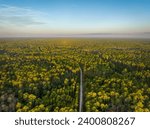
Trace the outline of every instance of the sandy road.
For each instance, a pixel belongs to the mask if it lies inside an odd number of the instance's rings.
[[[80,66],[80,90],[79,103],[79,112],[82,112],[83,110],[83,72]]]

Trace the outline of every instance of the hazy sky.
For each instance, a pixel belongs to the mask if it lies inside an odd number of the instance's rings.
[[[0,0],[0,37],[7,36],[45,36],[63,34],[67,34],[104,33],[137,33],[150,32],[150,0]]]

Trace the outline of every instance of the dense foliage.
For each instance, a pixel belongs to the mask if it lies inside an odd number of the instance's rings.
[[[40,111],[46,112],[53,111],[70,111],[78,111],[79,107],[80,67],[83,69],[84,102],[83,111],[108,111],[112,112],[119,111],[150,111],[150,40],[134,40],[90,39],[13,39],[1,39],[0,42],[0,111],[16,111],[20,112],[33,111],[33,112]]]

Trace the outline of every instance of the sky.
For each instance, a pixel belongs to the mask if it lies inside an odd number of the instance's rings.
[[[85,36],[102,35],[100,36],[107,35],[131,35],[131,34],[135,35],[139,35],[146,36],[150,37],[150,0],[0,0],[0,37],[15,37],[19,36],[24,37],[42,37],[71,35],[78,36],[80,35]]]

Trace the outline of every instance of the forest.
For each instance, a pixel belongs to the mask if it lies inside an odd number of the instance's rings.
[[[25,39],[0,39],[0,111],[3,112],[78,112],[81,92],[81,77],[83,88],[82,92],[83,96],[82,111],[85,112],[150,112],[150,40],[134,39],[91,39],[75,38],[77,39],[69,38],[53,38],[49,39],[43,38],[29,39],[23,38]],[[81,75],[81,70],[82,72],[82,78]]]

